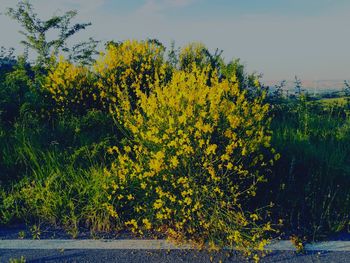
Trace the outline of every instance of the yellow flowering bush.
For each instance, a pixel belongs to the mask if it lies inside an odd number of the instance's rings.
[[[212,74],[211,86],[206,85],[209,68],[202,70],[192,64],[192,72],[176,71],[169,83],[163,85],[160,77],[149,94],[140,93],[137,99],[137,108],[123,113],[122,124],[128,135],[123,147],[112,147],[109,152],[116,155],[116,161],[113,165],[109,174],[113,179],[110,189],[112,202],[122,222],[134,232],[140,233],[151,228],[165,233],[170,237],[201,242],[209,241],[216,245],[234,245],[242,249],[253,248],[262,249],[267,242],[263,237],[264,233],[271,230],[271,224],[260,225],[261,217],[255,208],[247,204],[255,195],[258,183],[266,179],[266,168],[273,162],[267,153],[271,153],[269,122],[267,115],[270,106],[263,103],[264,96],[257,97],[250,101],[246,97],[246,92],[240,89],[239,84],[235,79],[220,81],[217,75]]]
[[[94,65],[94,71],[98,79],[96,83],[99,91],[99,96],[107,109],[112,105],[120,105],[120,101],[128,101],[131,105],[123,104],[124,110],[126,110],[133,106],[136,94],[142,92],[147,94],[154,84],[156,76],[165,74],[164,53],[164,48],[156,43],[149,41],[128,41],[117,44],[110,44],[105,53],[102,53],[100,57]]]
[[[90,108],[100,108],[99,104],[100,104],[97,90],[94,84],[94,77],[90,70],[85,66],[78,66],[73,64],[61,57],[60,57],[58,61],[53,63],[48,73],[43,87],[46,92],[47,90],[56,104],[55,110],[58,112],[62,112],[66,109],[74,111],[85,111]]]

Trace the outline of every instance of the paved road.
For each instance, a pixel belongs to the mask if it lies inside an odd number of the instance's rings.
[[[236,252],[225,252],[215,253],[201,252],[190,250],[172,250],[168,251],[164,250],[107,250],[0,250],[0,263],[7,263],[11,259],[18,259],[23,255],[27,263],[48,262],[52,263],[57,262],[106,262],[145,262],[149,263],[154,262],[164,263],[177,262],[194,262],[198,263],[213,262],[218,262],[222,259],[222,262],[247,262]],[[350,252],[309,252],[305,254],[298,254],[292,251],[283,251],[281,252],[273,252],[261,260],[261,262],[288,262],[292,263],[297,262],[319,262],[332,263],[330,262],[345,263],[350,262]]]
[[[32,240],[28,232],[26,234],[27,238],[24,240],[18,240],[18,234],[21,229],[5,228],[0,228],[0,263],[7,263],[12,259],[19,259],[23,255],[27,263],[42,262],[100,262],[102,263],[119,262],[123,263],[142,262],[150,263],[155,262],[163,263],[178,262],[199,262],[197,263],[213,262],[248,262],[236,251],[231,251],[225,250],[219,253],[199,252],[195,250],[191,250],[184,246],[175,248],[175,246],[164,241],[158,240],[149,241],[143,240],[117,240],[113,239],[101,240],[95,240],[89,239],[89,236],[82,236],[80,240],[69,240],[61,231],[55,232],[49,231],[47,235],[41,235],[42,240]],[[350,263],[350,238],[348,234],[336,237],[335,240],[345,242],[331,242],[312,244],[307,244],[304,248],[308,251],[304,254],[299,254],[294,251],[295,247],[288,241],[280,241],[271,247],[269,247],[274,251],[260,261],[262,262],[321,262]],[[61,238],[53,240],[54,237]]]

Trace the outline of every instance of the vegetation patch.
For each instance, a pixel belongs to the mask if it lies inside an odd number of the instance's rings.
[[[306,93],[297,77],[295,94],[284,94],[283,83],[272,92],[261,84],[258,75],[246,73],[243,65],[237,59],[225,63],[219,51],[212,53],[201,43],[192,43],[179,49],[172,46],[169,50],[156,39],[122,41],[109,41],[98,57],[95,49],[97,42],[92,40],[67,48],[67,39],[90,24],[70,24],[76,13],[72,12],[43,21],[38,18],[29,3],[20,1],[17,8],[7,10],[10,16],[20,22],[27,31],[25,45],[38,53],[37,60],[31,64],[26,56],[14,57],[12,50],[0,52],[0,224],[5,225],[21,222],[30,225],[33,236],[40,237],[42,223],[62,227],[75,238],[82,227],[94,232],[128,231],[138,236],[150,235],[166,237],[179,242],[189,241],[200,246],[207,243],[213,248],[236,246],[249,255],[257,258],[256,251],[262,250],[271,239],[280,236],[289,237],[302,250],[302,240],[322,238],[332,233],[348,230],[350,202],[350,103],[347,84],[338,98],[313,97]],[[62,29],[65,34],[50,42],[45,38],[48,29]],[[78,48],[85,45],[90,47],[83,52]]]

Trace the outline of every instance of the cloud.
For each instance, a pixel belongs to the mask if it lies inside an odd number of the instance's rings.
[[[160,14],[164,11],[166,11],[170,9],[182,8],[190,5],[194,3],[196,0],[146,0],[144,5],[142,5],[137,11],[136,9],[136,14],[141,15],[151,15]]]
[[[165,1],[168,5],[176,7],[184,7],[189,5],[193,3],[194,2],[196,1],[193,0],[165,0],[164,3]]]
[[[74,9],[74,10],[78,10],[80,14],[84,14],[95,11],[100,8],[105,4],[107,0],[68,0],[52,1],[48,4],[48,0],[31,0],[30,2],[33,7],[35,12],[46,18],[57,12],[62,13],[66,11]],[[15,7],[18,1],[8,0],[0,0],[2,8],[1,8],[0,12],[4,12],[7,7]]]
[[[69,6],[73,7],[75,9],[79,10],[79,13],[86,13],[90,12],[95,11],[103,6],[106,2],[106,0],[62,0],[64,1],[59,1],[59,4],[66,8]]]

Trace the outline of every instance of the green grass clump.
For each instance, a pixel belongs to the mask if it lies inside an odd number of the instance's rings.
[[[273,174],[266,187],[270,194],[268,198],[275,202],[275,216],[285,219],[285,231],[289,233],[297,233],[314,238],[320,237],[332,233],[347,230],[349,222],[350,198],[350,116],[347,103],[341,106],[322,101],[312,105],[300,101],[293,104],[286,105],[277,111],[272,125],[273,133],[273,139],[272,143],[281,154],[281,158],[273,168]]]

